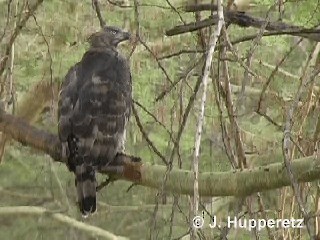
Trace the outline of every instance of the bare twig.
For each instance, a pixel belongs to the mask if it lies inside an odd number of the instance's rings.
[[[301,85],[298,91],[292,104],[287,113],[285,127],[283,137],[283,148],[284,162],[293,190],[296,200],[303,215],[310,238],[312,235],[311,228],[310,217],[302,198],[296,178],[293,173],[292,168],[292,164],[291,162],[293,154],[293,144],[291,139],[292,137],[291,131],[293,127],[294,121],[294,112],[297,107],[302,94],[308,85],[314,81],[316,76],[320,73],[320,67],[316,67],[308,79],[303,75],[301,78]]]
[[[135,100],[133,100],[134,104],[136,104],[138,106],[145,112],[154,119],[156,123],[157,123],[161,126],[163,127],[163,128],[167,133],[171,139],[172,140],[174,140],[172,136],[172,133],[167,129],[165,125],[156,118],[156,116],[155,116],[139,102]]]
[[[199,201],[198,179],[199,171],[199,160],[201,140],[202,131],[204,119],[205,105],[206,101],[207,87],[211,66],[213,55],[223,24],[224,24],[223,11],[221,0],[218,3],[218,8],[219,20],[217,28],[210,37],[209,44],[209,48],[206,57],[205,65],[202,80],[202,84],[203,88],[202,93],[200,109],[200,112],[198,116],[197,127],[195,138],[194,152],[193,163],[194,185],[193,204],[192,215],[194,216],[198,215]],[[190,236],[193,240],[195,237],[195,229],[193,226],[193,222],[190,218],[190,227],[191,229]]]
[[[224,148],[226,152],[226,154],[230,162],[231,165],[235,170],[237,166],[236,158],[232,150],[231,144],[231,140],[228,134],[226,125],[226,121],[223,116],[223,112],[222,108],[223,106],[221,100],[222,97],[225,97],[226,93],[223,89],[222,84],[220,80],[221,75],[219,73],[219,77],[217,81],[212,80],[214,91],[215,101],[217,106],[218,112],[219,120],[221,131]]]
[[[185,22],[178,10],[175,8],[169,0],[165,0],[170,7],[179,17],[181,21],[181,22],[185,24]]]
[[[10,62],[8,67],[7,76],[7,81],[6,86],[7,84],[6,99],[7,97],[6,102],[7,106],[5,108],[6,111],[7,107],[12,104],[12,112],[14,115],[15,111],[16,104],[15,100],[14,81],[13,72],[14,68],[15,50],[15,43],[13,43],[12,46],[10,53],[10,58],[9,56]],[[16,2],[15,9],[15,15],[18,15],[18,2]],[[15,29],[17,24],[17,23],[15,20],[13,24],[13,29]],[[4,138],[6,137],[4,136],[3,136]]]
[[[8,0],[7,7],[7,14],[5,28],[4,26],[3,32],[0,38],[0,42],[2,41],[6,33],[8,25],[9,25],[9,22],[11,10],[11,6],[12,0]]]
[[[245,90],[248,83],[249,81],[250,83],[251,76],[249,76],[249,71],[246,69],[250,69],[251,67],[253,55],[258,45],[262,38],[263,34],[264,33],[268,23],[270,20],[270,12],[273,8],[272,6],[267,13],[266,20],[264,24],[261,27],[257,36],[251,45],[246,58],[246,64],[247,68],[245,69],[244,76],[242,83],[241,92],[239,97],[237,100],[236,106],[237,110],[239,110],[243,103],[245,96]]]
[[[130,52],[129,57],[130,58],[133,54],[137,47],[139,41],[140,35],[140,26],[139,9],[140,3],[136,0],[134,0],[134,16],[136,28],[135,37],[133,44],[133,46]]]
[[[314,41],[320,41],[320,29],[312,28],[308,29],[301,27],[296,26],[287,24],[282,22],[267,22],[266,31],[272,31],[272,35],[281,35],[285,34],[307,38]],[[251,26],[260,29],[266,23],[265,19],[251,17],[244,13],[238,12],[234,12],[226,11],[224,14],[226,22],[234,23],[242,27],[247,27]],[[166,31],[167,36],[171,36],[180,34],[188,32],[192,32],[218,23],[218,16],[214,14],[214,16],[203,20],[183,25],[180,25]],[[264,33],[263,36],[269,35],[268,33]]]
[[[203,80],[199,77],[195,85],[193,94],[190,97],[186,108],[183,114],[181,123],[178,130],[176,140],[173,148],[171,154],[170,158],[170,162],[172,162],[174,158],[175,154],[175,153],[179,151],[179,146],[183,131],[184,131],[190,112],[194,103],[201,84],[201,80]]]
[[[283,126],[275,121],[269,116],[263,112],[259,111],[256,111],[257,114],[263,117],[270,123],[275,126],[280,130],[284,129],[283,128]]]
[[[37,26],[44,41],[46,45],[48,54],[49,56],[49,70],[50,74],[51,92],[51,104],[53,107],[54,103],[54,96],[53,79],[53,61],[49,44],[46,37],[45,36],[43,32],[42,28],[39,24],[35,15],[34,14],[32,15],[36,25]],[[54,111],[53,109],[52,113]]]
[[[287,53],[286,53],[275,67],[268,78],[265,84],[264,84],[259,98],[257,110],[256,110],[259,114],[260,112],[261,106],[265,96],[265,93],[270,83],[274,78],[274,77],[277,72],[279,68],[290,55],[296,47],[302,40],[302,37],[297,43],[290,47],[290,48]]]
[[[132,106],[132,111],[139,129],[142,135],[147,142],[150,147],[154,152],[155,154],[159,156],[159,157],[162,161],[164,164],[168,165],[168,163],[166,159],[155,146],[153,142],[149,139],[148,135],[145,131],[139,117],[137,112],[133,104]]]
[[[166,88],[155,98],[155,102],[157,102],[161,100],[176,87],[176,85],[184,79],[188,77],[189,73],[199,64],[202,63],[203,58],[201,57],[200,59],[196,60],[194,64],[193,64],[189,67],[188,68],[183,75],[176,79],[171,85]]]
[[[158,65],[158,66],[162,71],[166,77],[167,81],[170,82],[171,85],[173,82],[170,77],[166,70],[163,66],[162,64],[156,55],[147,44],[144,40],[141,39],[141,36],[139,36],[139,41],[153,57],[156,61]]]
[[[312,104],[313,100],[314,90],[315,81],[312,81],[312,82],[309,87],[308,94],[306,100],[306,106],[301,114],[301,118],[302,118],[299,125],[301,126],[297,132],[297,136],[301,136],[299,135],[302,134],[303,130],[303,126],[304,126],[310,111]],[[320,43],[319,43],[315,45],[315,46],[307,61],[308,61],[308,63],[310,58],[310,63],[309,65],[313,66],[317,64],[317,61],[316,63],[320,50]],[[294,141],[295,145],[299,151],[300,152],[303,150],[299,149],[299,145]]]
[[[132,109],[133,113],[135,117],[137,124],[145,140],[146,140],[150,147],[160,158],[166,165],[168,164],[166,159],[165,158],[155,146],[151,140],[149,139],[148,135],[145,131],[143,127],[137,112],[133,104]],[[141,42],[140,35],[140,30],[139,13],[139,9],[140,4],[138,0],[134,0],[134,5],[135,21],[137,29],[136,30],[136,41],[140,40]],[[134,52],[135,48],[136,47],[134,47],[131,52],[131,54]]]
[[[243,61],[238,55],[236,51],[232,45],[228,35],[226,33],[225,37],[226,42],[236,60],[245,70],[246,71],[251,75],[255,77],[258,77],[258,74],[257,74],[250,69],[250,66],[247,66]],[[222,58],[221,58],[222,60],[224,59]]]
[[[98,19],[99,19],[100,27],[103,28],[106,24],[106,23],[103,18],[101,14],[99,3],[99,0],[92,0],[92,3],[97,15]]]
[[[10,37],[8,42],[5,48],[5,51],[4,56],[1,62],[0,63],[0,77],[1,77],[5,69],[6,64],[11,51],[12,45],[23,28],[30,17],[31,16],[32,16],[39,6],[42,4],[43,0],[37,0],[37,1],[33,6],[29,8],[29,11],[28,11],[17,25]]]
[[[284,74],[283,75],[286,77],[294,79],[299,79],[299,76],[298,76],[287,71],[282,68],[278,68],[278,73]],[[275,69],[275,66],[261,60],[254,60],[254,61],[262,66],[266,67],[273,70]]]
[[[225,94],[225,103],[230,123],[231,131],[231,135],[234,140],[237,155],[234,156],[238,159],[237,168],[241,168],[242,169],[247,167],[246,158],[244,150],[243,143],[240,133],[240,128],[238,124],[237,117],[235,113],[233,101],[232,100],[230,84],[230,78],[229,74],[228,65],[227,63],[224,59],[222,62],[222,69],[225,81],[224,80]],[[226,48],[223,48],[221,53],[223,58],[225,57],[226,53]],[[225,36],[227,31],[223,31],[223,36]],[[234,158],[233,162],[237,161]]]
[[[171,53],[167,55],[162,56],[157,59],[162,60],[170,58],[179,56],[183,54],[196,53],[202,53],[203,55],[204,51],[199,49],[200,50],[192,50],[187,49],[183,50],[179,50],[181,51]]]

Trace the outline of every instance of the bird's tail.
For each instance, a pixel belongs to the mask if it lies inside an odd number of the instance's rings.
[[[85,166],[85,164],[82,164],[75,167],[75,172],[76,178],[75,185],[76,183],[78,201],[80,210],[83,216],[86,217],[90,214],[94,213],[96,210],[96,183],[95,172],[92,166]]]

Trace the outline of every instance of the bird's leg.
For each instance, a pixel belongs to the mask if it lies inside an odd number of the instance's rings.
[[[141,177],[140,169],[141,163],[140,164],[141,160],[139,157],[130,156],[123,153],[118,153],[112,162],[111,162],[106,165],[103,166],[99,166],[95,169],[99,172],[109,174],[109,178],[96,189],[100,189],[99,190],[110,183],[112,179],[113,182],[115,180],[113,179],[122,178],[129,179],[133,181],[138,181]]]
[[[114,174],[110,174],[106,180],[104,181],[96,187],[96,191],[98,192],[99,191],[103,188],[107,186],[111,183],[116,181],[118,179]]]
[[[75,159],[77,155],[78,151],[78,145],[77,147],[78,139],[72,134],[70,134],[67,139],[67,144],[65,147],[68,151],[66,152],[67,156],[67,160],[66,164],[70,172],[75,172],[75,168],[77,164]]]
[[[124,171],[124,166],[128,165],[129,164],[141,162],[141,159],[138,157],[127,155],[123,153],[117,153],[117,154],[112,162],[108,163],[107,165],[99,166],[97,170],[101,172],[103,172],[112,174],[123,175]]]

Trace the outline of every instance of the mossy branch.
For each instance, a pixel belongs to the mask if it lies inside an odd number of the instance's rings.
[[[199,178],[199,192],[201,196],[245,196],[253,193],[271,189],[274,189],[290,185],[290,180],[286,170],[282,163],[276,163],[265,166],[241,171],[215,172],[208,172],[200,173]],[[9,114],[2,112],[0,115],[0,130],[22,144],[38,149],[48,154],[56,161],[65,162],[65,160],[62,156],[62,148],[59,140],[57,136],[34,127],[22,120]],[[136,162],[136,157],[124,155],[119,155],[118,160],[123,163],[123,173],[117,177],[145,186],[154,188],[158,188],[162,186],[163,177],[167,169],[167,166],[151,165],[147,163]],[[320,160],[315,157],[307,157],[292,161],[292,169],[294,177],[300,182],[308,182],[320,179]],[[183,194],[193,194],[193,173],[186,170],[174,169],[169,173],[167,183],[165,189],[168,191]],[[108,173],[101,170],[101,173]]]
[[[49,81],[40,81],[28,92],[25,95],[18,103],[17,109],[15,114],[19,117],[23,118],[28,123],[32,124],[38,120],[40,114],[46,106],[50,100],[56,96],[58,96],[59,86],[57,82],[52,83]],[[0,137],[0,163],[1,163],[5,150],[5,146],[7,141],[9,140],[5,134],[1,134]],[[37,100],[35,102],[35,96],[37,96]],[[53,94],[47,94],[51,92]]]

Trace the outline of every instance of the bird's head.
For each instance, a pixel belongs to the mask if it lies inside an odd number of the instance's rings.
[[[91,46],[94,47],[117,47],[118,44],[123,41],[130,39],[130,33],[127,32],[117,27],[113,26],[104,26],[100,31],[93,34],[89,37],[89,41]]]

